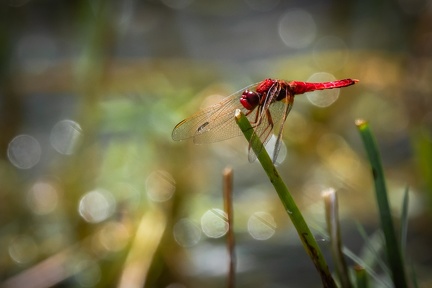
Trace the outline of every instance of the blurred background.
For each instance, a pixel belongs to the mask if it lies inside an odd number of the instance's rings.
[[[325,229],[322,193],[330,187],[338,192],[344,245],[364,260],[372,254],[358,228],[359,222],[372,238],[381,239],[371,173],[354,120],[360,118],[369,121],[380,147],[396,226],[401,212],[403,191],[408,187],[410,193],[408,242],[404,253],[407,263],[414,269],[421,288],[432,285],[431,221],[432,201],[432,2],[427,0],[343,1],[219,0],[80,1],[2,0],[0,6],[0,277],[3,287],[225,287],[228,267],[225,236],[227,229],[222,196],[222,171],[227,165],[234,169],[233,205],[236,242],[238,287],[320,287],[320,280],[275,192],[259,164],[248,162],[246,140],[242,137],[208,145],[195,145],[191,141],[173,142],[170,134],[176,124],[200,109],[251,84],[267,78],[308,81],[354,78],[361,80],[357,85],[326,93],[298,96],[286,124],[278,169],[311,226],[332,268]],[[386,283],[386,276],[379,276],[379,283]]]

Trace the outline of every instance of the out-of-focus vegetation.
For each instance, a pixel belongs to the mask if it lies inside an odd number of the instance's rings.
[[[316,234],[326,256],[330,256],[328,240],[319,233],[325,225],[321,193],[330,187],[338,192],[343,245],[370,263],[377,263],[376,254],[366,247],[356,222],[360,222],[372,239],[378,237],[378,215],[374,201],[372,175],[353,120],[362,117],[371,124],[381,152],[394,219],[401,215],[402,199],[407,185],[410,191],[409,222],[404,256],[409,271],[414,270],[421,288],[431,286],[432,254],[429,247],[431,239],[432,185],[432,4],[426,0],[370,1],[197,1],[189,0],[133,1],[67,1],[7,0],[0,3],[0,150],[0,280],[4,287],[225,287],[228,264],[224,235],[228,227],[222,216],[222,169],[229,164],[234,169],[234,198],[238,287],[311,287],[320,285],[320,280],[304,251],[282,206],[258,163],[247,163],[247,142],[241,137],[209,145],[194,145],[191,140],[180,143],[171,141],[171,132],[175,124],[199,109],[248,85],[269,77],[291,80],[358,78],[361,83],[341,90],[338,100],[332,104],[314,101],[311,95],[298,95],[283,132],[287,154],[278,168]],[[376,275],[387,268],[377,265]]]

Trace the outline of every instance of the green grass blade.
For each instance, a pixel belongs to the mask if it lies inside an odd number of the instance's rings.
[[[409,190],[408,186],[407,186],[404,192],[404,196],[402,205],[401,222],[401,249],[403,258],[405,259],[406,243],[408,227],[408,216],[409,196]]]
[[[393,287],[390,272],[385,266],[383,267],[387,269],[388,273],[385,274],[385,278],[375,272],[374,268],[362,258],[358,256],[348,248],[342,245],[341,249],[343,254],[365,270],[374,282],[373,287],[380,287],[391,288]],[[316,229],[320,235],[325,238],[330,238],[327,231],[322,226],[317,226]],[[366,235],[364,238],[365,239],[369,238]]]
[[[363,267],[374,281],[375,281],[376,286],[375,284],[374,287],[381,287],[392,288],[392,286],[389,278],[383,278],[378,275],[374,270],[374,269],[370,267],[359,257],[353,252],[347,248],[343,246],[342,250],[345,255],[359,265]]]
[[[361,266],[358,265],[354,267],[354,268],[356,279],[356,287],[359,288],[367,288],[369,287],[366,270]]]
[[[389,204],[387,196],[387,192],[381,160],[374,137],[367,122],[363,120],[357,120],[356,123],[365,147],[372,169],[372,173],[374,181],[376,195],[380,216],[380,220],[386,243],[386,254],[392,273],[393,282],[396,288],[408,287],[407,283],[404,268],[400,247],[398,243],[394,227]]]
[[[381,256],[381,250],[383,250],[384,243],[382,232],[381,230],[375,232],[370,236],[368,236],[364,228],[360,223],[356,222],[357,228],[365,244],[364,251],[360,255],[367,265],[371,267],[379,266],[390,279],[391,273],[389,269],[384,262]]]
[[[288,190],[285,184],[282,180],[277,170],[267,152],[265,149],[261,149],[262,145],[258,138],[251,140],[254,131],[250,123],[243,113],[239,110],[236,110],[235,115],[235,120],[249,143],[254,143],[251,147],[254,151],[257,157],[275,189],[294,226],[307,253],[313,262],[320,275],[324,287],[337,287],[333,278],[332,277],[324,257],[314,237],[304,219],[294,200]]]
[[[410,269],[410,273],[412,285],[413,288],[419,288],[419,284],[417,278],[414,267],[414,266],[411,262]]]

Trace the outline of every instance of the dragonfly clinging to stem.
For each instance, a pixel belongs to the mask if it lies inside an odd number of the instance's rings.
[[[347,79],[325,82],[311,83],[313,82],[288,81],[273,79],[266,79],[262,81],[249,86],[225,98],[220,102],[216,104],[199,111],[190,117],[182,121],[176,125],[172,133],[172,138],[177,141],[192,138],[194,142],[198,144],[215,142],[241,135],[242,132],[235,122],[234,117],[235,110],[239,109],[246,115],[254,130],[252,141],[258,137],[261,141],[263,145],[267,144],[273,131],[276,136],[276,142],[273,151],[273,161],[275,164],[281,145],[284,124],[293,105],[295,95],[301,94],[318,90],[322,90],[346,87],[353,85],[360,80],[354,79]],[[249,142],[249,162],[255,161],[256,156],[251,147],[256,144]],[[263,148],[261,146],[258,151]]]

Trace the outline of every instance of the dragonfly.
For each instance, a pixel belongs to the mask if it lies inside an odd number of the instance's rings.
[[[281,148],[284,124],[293,105],[295,95],[303,94],[311,91],[348,87],[360,81],[356,79],[347,79],[324,82],[317,82],[287,81],[269,78],[246,87],[232,94],[216,104],[203,109],[199,111],[190,117],[185,119],[176,125],[172,132],[172,137],[174,141],[184,140],[192,138],[194,143],[199,144],[216,142],[228,139],[243,134],[235,121],[234,112],[239,108],[245,115],[251,123],[252,129],[254,130],[249,144],[249,161],[254,162],[257,156],[253,150],[255,149],[258,155],[262,150],[274,133],[276,137],[275,145],[273,151],[272,160],[275,164],[280,148]]]

